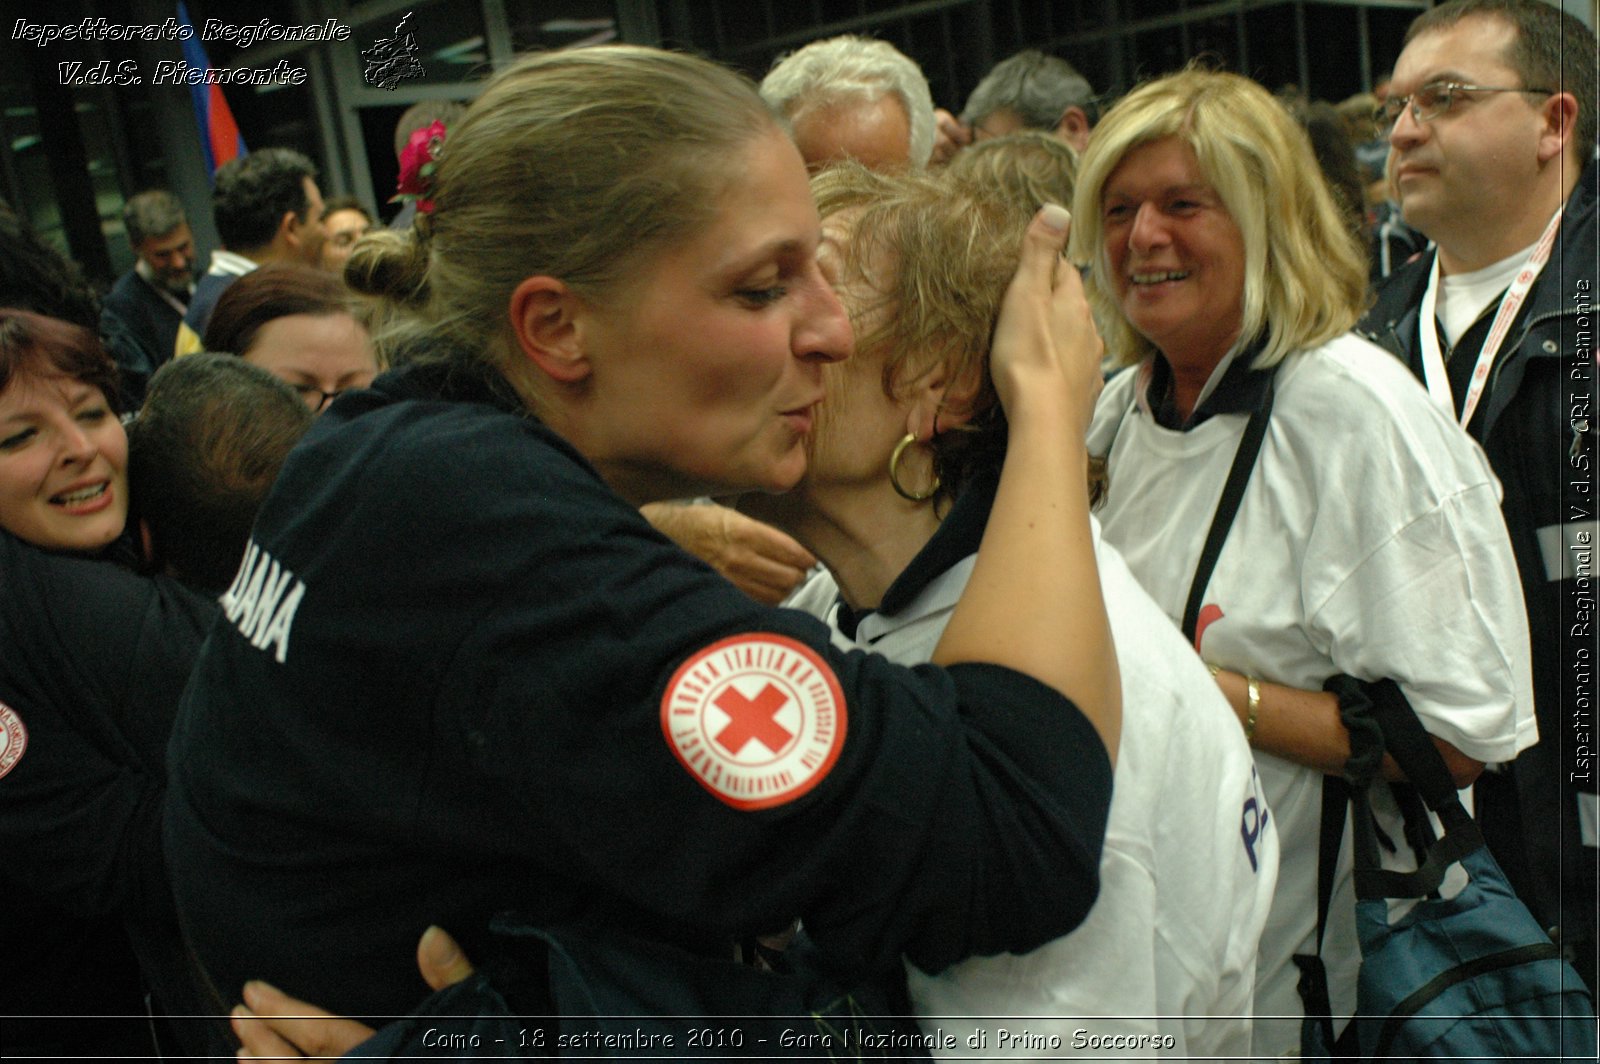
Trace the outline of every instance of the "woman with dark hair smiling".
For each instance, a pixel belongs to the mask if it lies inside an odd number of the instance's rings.
[[[46,549],[93,553],[107,547],[122,534],[128,511],[126,435],[111,403],[116,392],[117,368],[94,335],[84,328],[24,311],[0,308],[0,528]]]
[[[154,991],[156,1009],[183,1014],[194,1010],[160,846],[160,803],[165,781],[164,748],[180,692],[215,606],[205,596],[169,580],[138,575],[133,537],[124,537],[129,515],[128,438],[113,406],[118,369],[93,333],[79,325],[12,308],[0,309],[0,851],[5,852],[7,974],[0,978],[0,1000],[5,1001],[5,1053],[77,1058],[148,1056],[160,1049],[147,1016],[146,989]]]

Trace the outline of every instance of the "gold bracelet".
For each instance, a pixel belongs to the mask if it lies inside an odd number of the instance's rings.
[[[1247,717],[1244,728],[1245,737],[1248,744],[1253,745],[1253,739],[1256,729],[1261,701],[1261,681],[1253,676],[1246,676],[1247,684]]]
[[[1204,663],[1208,669],[1213,679],[1215,679],[1219,674],[1221,670],[1220,666],[1214,664],[1202,662]]]

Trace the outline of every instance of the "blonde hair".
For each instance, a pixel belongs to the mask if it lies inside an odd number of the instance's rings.
[[[1067,143],[1053,134],[1035,130],[1028,130],[982,141],[959,152],[946,167],[945,173],[952,180],[965,182],[983,194],[1013,197],[1031,212],[1048,202],[1065,206],[1072,202],[1079,163],[1078,153]]]
[[[357,245],[346,268],[345,279],[357,291],[388,300],[390,320],[378,340],[386,355],[434,339],[488,361],[515,383],[528,375],[511,336],[508,296],[525,277],[555,276],[587,300],[604,300],[645,258],[682,239],[714,217],[720,192],[740,176],[729,164],[731,154],[764,133],[779,133],[777,122],[744,76],[697,57],[619,44],[526,56],[495,77],[446,135],[429,195],[435,206],[408,232],[371,234]]]
[[[911,173],[883,174],[849,162],[821,172],[812,179],[812,189],[822,218],[851,211],[850,238],[843,265],[848,277],[859,277],[877,296],[870,306],[850,308],[858,318],[875,318],[878,324],[857,336],[857,352],[885,351],[882,385],[887,395],[899,397],[925,375],[943,367],[950,381],[977,385],[968,423],[959,431],[941,431],[933,443],[942,494],[953,496],[977,467],[1004,452],[1005,424],[986,366],[999,306],[1017,265],[1022,239],[1035,208],[943,177]]]
[[[1296,350],[1323,343],[1353,327],[1367,299],[1367,258],[1325,183],[1304,130],[1264,88],[1238,75],[1192,68],[1142,85],[1125,96],[1097,125],[1079,167],[1070,253],[1076,262],[1089,264],[1088,293],[1116,364],[1135,364],[1156,350],[1124,317],[1109,279],[1110,265],[1103,234],[1103,196],[1106,182],[1123,159],[1135,148],[1173,136],[1192,147],[1202,171],[1241,232],[1245,249],[1242,337],[1267,337],[1254,368],[1269,368]]]

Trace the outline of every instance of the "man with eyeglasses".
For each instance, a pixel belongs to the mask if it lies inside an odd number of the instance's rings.
[[[1492,848],[1534,914],[1554,932],[1592,989],[1595,977],[1595,672],[1597,660],[1594,553],[1597,541],[1596,444],[1596,39],[1579,20],[1542,0],[1454,0],[1420,15],[1409,29],[1380,118],[1389,130],[1389,175],[1405,220],[1437,246],[1389,277],[1359,329],[1406,361],[1431,392],[1483,446],[1504,487],[1503,510],[1520,568],[1532,639],[1539,743],[1499,772],[1485,772],[1477,786],[1478,812]]]
[[[960,120],[975,142],[1033,128],[1052,133],[1081,153],[1086,148],[1093,124],[1098,119],[1099,109],[1095,94],[1087,79],[1064,59],[1029,48],[995,65],[969,95]]]

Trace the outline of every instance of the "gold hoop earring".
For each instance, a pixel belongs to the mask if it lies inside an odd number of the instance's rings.
[[[889,461],[889,477],[893,488],[898,495],[911,502],[927,501],[939,490],[940,480],[936,475],[932,484],[925,493],[917,494],[906,489],[901,483],[898,466],[906,449],[918,441],[914,435],[908,432],[896,446]]]

